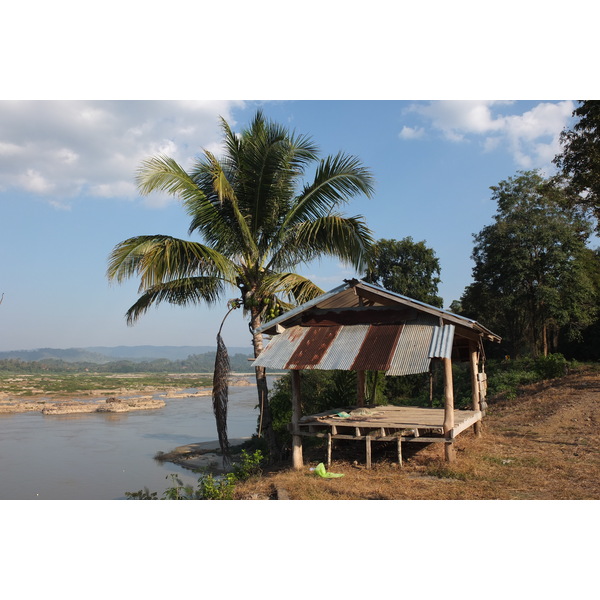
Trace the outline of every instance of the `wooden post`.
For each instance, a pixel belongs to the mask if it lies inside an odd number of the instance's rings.
[[[445,435],[448,440],[452,439],[452,431],[454,427],[454,400],[453,387],[452,364],[451,359],[447,358],[443,358],[444,370],[444,392],[445,396],[444,417],[444,421],[443,426]],[[446,461],[451,462],[455,459],[455,453],[452,443],[444,443]]]
[[[368,433],[365,437],[366,449],[366,467],[367,469],[371,469],[371,437]]]
[[[478,355],[477,348],[474,342],[470,342],[470,371],[472,391],[472,407],[474,411],[481,411],[480,402],[479,386],[478,377]],[[473,425],[475,436],[481,436],[481,422],[479,421]]]
[[[430,363],[429,374],[429,405],[432,409],[433,405],[433,363],[434,362]]]
[[[402,467],[402,460],[401,443],[401,439],[400,435],[397,439],[397,450],[399,467]]]
[[[365,405],[365,371],[357,371],[357,404],[361,407]]]
[[[301,415],[301,399],[300,376],[300,371],[296,370],[292,370],[292,455],[293,467],[300,470],[303,466],[302,439],[297,433],[299,428],[299,422]]]
[[[332,436],[331,432],[327,432],[327,466],[328,470],[331,466],[332,448]]]

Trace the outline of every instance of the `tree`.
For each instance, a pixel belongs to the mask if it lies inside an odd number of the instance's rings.
[[[410,236],[400,240],[379,239],[375,245],[373,264],[366,272],[364,278],[366,282],[378,285],[389,290],[438,307],[442,307],[444,301],[438,295],[438,289],[440,270],[439,260],[432,249],[427,247],[424,241],[414,242]]]
[[[591,233],[590,225],[577,210],[564,207],[564,190],[551,181],[543,179],[537,171],[527,171],[491,187],[497,206],[494,222],[475,235],[473,282],[466,290],[461,300],[464,314],[481,321],[504,337],[511,354],[530,353],[547,355],[551,347],[556,348],[559,332],[566,331],[570,337],[576,336],[581,329],[591,323],[597,310],[597,298],[593,283],[585,266],[590,259],[586,243]]]
[[[128,323],[132,324],[152,306],[165,302],[183,306],[203,303],[212,304],[225,298],[226,289],[234,289],[250,325],[255,357],[263,350],[263,338],[256,331],[263,321],[296,304],[309,300],[324,292],[312,282],[294,271],[298,266],[323,256],[336,257],[360,270],[365,269],[373,239],[362,216],[344,217],[337,209],[355,195],[371,196],[373,189],[372,176],[357,158],[343,153],[319,159],[316,146],[309,137],[295,133],[267,119],[259,110],[249,126],[237,135],[223,118],[224,154],[220,159],[205,149],[189,173],[167,155],[152,157],[143,162],[137,174],[138,189],[143,195],[160,190],[179,198],[191,220],[188,234],[198,234],[204,243],[160,235],[146,235],[130,238],[115,246],[110,256],[107,273],[109,280],[119,282],[137,275],[140,279],[140,297],[126,313]],[[256,368],[261,423],[270,450],[275,451],[268,400],[265,368]],[[312,179],[304,184],[303,179],[310,166],[315,168]]]
[[[566,183],[566,189],[569,193],[568,200],[572,206],[580,206],[595,218],[598,231],[600,231],[600,101],[595,100],[579,101],[579,105],[573,112],[573,116],[580,118],[571,129],[565,129],[561,134],[562,153],[555,157],[554,162],[560,170],[560,174]]]

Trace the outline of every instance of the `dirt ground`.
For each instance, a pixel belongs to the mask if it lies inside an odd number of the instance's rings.
[[[263,475],[238,486],[237,499],[365,500],[369,499],[460,500],[561,500],[585,500],[600,499],[600,371],[587,369],[556,380],[542,382],[523,388],[516,399],[489,398],[489,407],[481,436],[476,437],[471,428],[459,436],[455,444],[457,459],[452,464],[444,461],[442,444],[403,444],[404,463],[401,469],[394,461],[395,444],[373,444],[373,469],[365,469],[364,443],[334,447],[331,471],[345,476],[333,479],[320,478],[308,469],[325,460],[325,449],[304,449],[305,467],[299,471],[291,469],[289,464],[266,471]]]

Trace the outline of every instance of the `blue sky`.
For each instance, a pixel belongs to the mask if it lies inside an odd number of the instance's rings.
[[[68,0],[45,3],[29,0],[5,8],[0,50],[5,58],[0,86],[0,264],[0,350],[97,345],[212,345],[224,309],[160,307],[147,313],[134,327],[126,327],[124,313],[136,298],[137,282],[110,287],[105,276],[107,256],[117,242],[135,235],[157,232],[185,237],[188,223],[176,201],[158,196],[139,198],[134,187],[134,172],[142,159],[163,151],[186,165],[204,148],[219,151],[219,115],[236,127],[245,125],[259,106],[273,119],[316,139],[324,155],[341,150],[359,156],[375,175],[375,198],[352,200],[346,214],[363,214],[377,238],[425,240],[441,260],[441,294],[447,307],[471,281],[472,235],[489,223],[494,212],[489,187],[525,168],[551,169],[559,132],[569,121],[575,98],[595,97],[596,20],[577,17],[577,27],[568,26],[574,15],[587,14],[587,2],[574,0],[566,11],[563,3],[506,0],[500,8],[471,0],[396,6],[379,0],[369,3],[306,0],[301,6],[266,0],[210,4],[173,0],[167,12],[156,1],[104,2],[99,10],[85,11]],[[354,274],[335,262],[327,261],[302,269],[327,291]],[[241,315],[233,314],[223,332],[228,345],[248,346],[251,339]]]
[[[373,199],[357,198],[344,208],[347,215],[363,214],[376,238],[424,240],[436,252],[442,267],[440,292],[447,307],[471,281],[473,234],[489,223],[495,210],[488,188],[522,169],[538,168],[550,174],[560,131],[569,123],[575,103],[569,100],[485,101],[300,100],[252,101],[17,101],[0,101],[0,218],[2,222],[0,292],[5,294],[0,310],[0,350],[101,345],[213,345],[217,328],[226,308],[182,308],[165,305],[150,310],[133,328],[126,325],[123,314],[136,298],[137,282],[109,286],[105,276],[107,256],[116,243],[134,235],[158,233],[187,237],[187,218],[175,199],[159,196],[139,197],[132,179],[142,158],[164,151],[186,165],[205,147],[218,152],[220,140],[219,115],[238,128],[246,124],[259,106],[272,119],[313,137],[324,156],[341,150],[356,155],[374,172],[376,190]],[[327,291],[356,273],[333,260],[300,269]],[[250,346],[250,336],[241,314],[231,317],[223,334],[229,346]]]

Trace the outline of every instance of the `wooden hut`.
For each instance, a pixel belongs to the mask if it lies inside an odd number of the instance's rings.
[[[402,464],[401,442],[440,442],[444,444],[446,461],[454,460],[453,442],[457,435],[471,426],[479,436],[481,421],[485,413],[486,376],[483,370],[483,341],[500,342],[501,338],[475,321],[386,290],[380,287],[353,279],[327,293],[289,311],[256,330],[272,337],[254,364],[272,370],[286,369],[292,371],[292,460],[295,468],[302,468],[302,439],[305,435],[327,438],[327,465],[331,464],[332,442],[339,438],[365,441],[367,468],[371,462],[371,443],[375,441],[396,441],[399,460]],[[365,371],[383,371],[389,377],[429,372],[432,361],[442,361],[444,376],[444,409],[403,406],[365,406]],[[301,415],[300,371],[306,369],[341,370],[357,370],[357,397],[349,400],[348,405],[313,415]],[[472,410],[455,410],[451,361],[469,361],[472,390]]]

